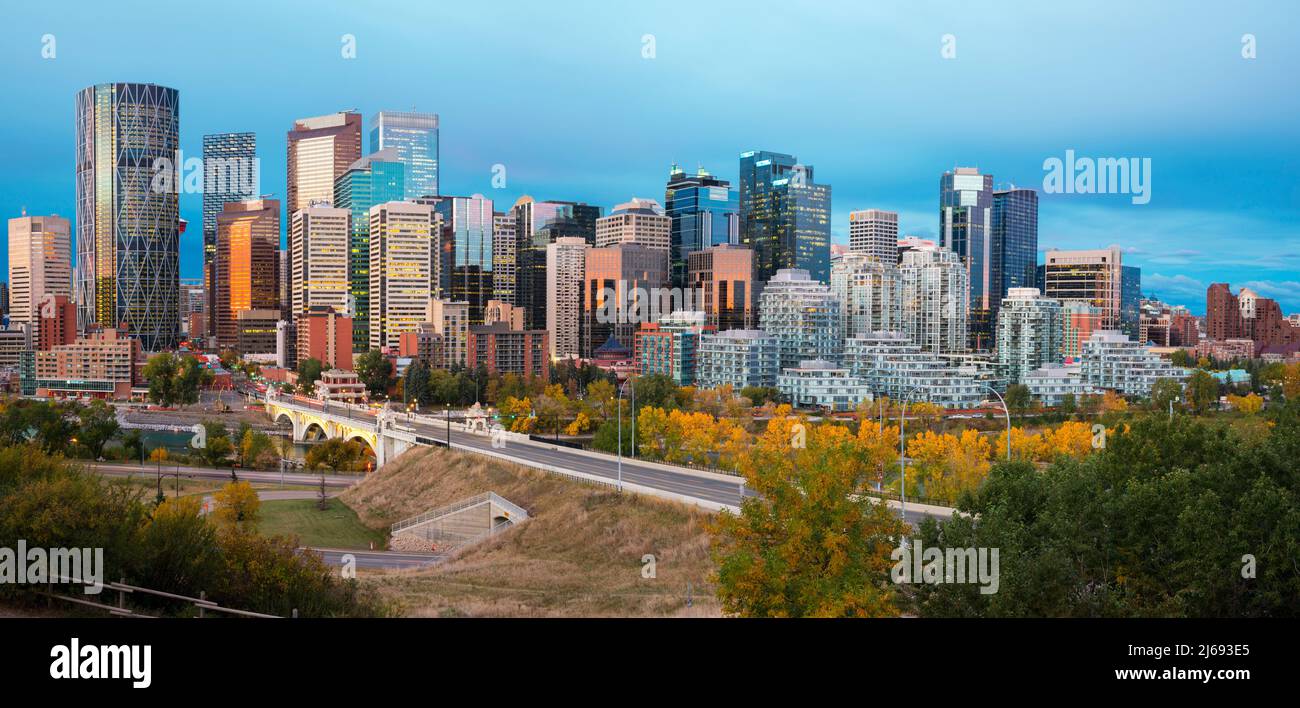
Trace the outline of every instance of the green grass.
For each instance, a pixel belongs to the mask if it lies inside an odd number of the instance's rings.
[[[353,510],[336,498],[330,498],[325,510],[319,509],[317,499],[263,501],[260,506],[262,519],[258,529],[265,535],[297,535],[301,545],[322,547],[368,549],[373,540],[376,549],[384,549],[387,538],[386,532],[374,530],[362,524]]]

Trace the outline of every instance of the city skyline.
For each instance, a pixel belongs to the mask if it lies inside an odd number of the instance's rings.
[[[69,165],[75,142],[69,116],[76,91],[105,80],[157,83],[181,92],[181,148],[187,156],[201,155],[203,134],[256,132],[262,165],[260,192],[284,200],[284,135],[295,120],[353,108],[364,117],[364,136],[377,112],[415,110],[440,116],[439,190],[450,195],[483,194],[498,204],[511,204],[519,196],[585,202],[608,210],[633,195],[659,199],[669,165],[702,166],[736,187],[739,154],[749,150],[783,151],[817,167],[817,182],[833,185],[832,243],[847,243],[850,211],[873,208],[899,212],[899,234],[936,237],[934,180],[955,166],[977,166],[1000,189],[1012,184],[1040,189],[1040,250],[1124,247],[1127,261],[1143,268],[1143,292],[1203,314],[1205,288],[1212,282],[1239,283],[1278,300],[1286,312],[1300,311],[1300,238],[1295,229],[1300,193],[1286,169],[1300,135],[1288,119],[1300,99],[1286,89],[1297,50],[1274,39],[1296,30],[1294,17],[1269,12],[1276,2],[1227,12],[1198,6],[1171,18],[1157,8],[1128,8],[1110,18],[1062,8],[1042,9],[1026,20],[1010,5],[954,21],[937,2],[921,13],[830,4],[818,18],[777,11],[768,17],[718,16],[711,32],[680,25],[659,5],[624,11],[593,7],[571,26],[541,8],[438,9],[440,24],[453,28],[431,58],[454,57],[459,49],[492,38],[476,72],[440,71],[435,87],[419,81],[421,63],[398,60],[421,45],[412,29],[432,11],[411,4],[411,22],[385,27],[359,9],[324,8],[318,32],[286,39],[271,30],[291,11],[267,7],[265,29],[252,28],[245,41],[276,46],[273,54],[229,52],[219,71],[206,65],[226,45],[214,29],[194,24],[139,51],[99,51],[125,20],[109,18],[104,33],[77,19],[54,20],[36,8],[19,8],[5,33],[5,57],[20,69],[0,81],[28,99],[14,123],[13,157],[31,168],[0,177],[4,211],[76,217]],[[1044,161],[1072,149],[1081,155],[1150,157],[1154,168],[1151,203],[1136,206],[1124,195],[1041,194]],[[825,36],[795,63],[840,67],[789,86],[788,110],[754,111],[742,98],[754,75],[793,76],[800,70],[782,58],[747,55],[747,37],[776,28]],[[964,130],[946,132],[941,102],[916,89],[938,81],[967,82],[992,70],[1015,71],[1032,92],[1014,101],[1000,91],[964,89]],[[180,276],[201,276],[202,195],[181,194],[180,215],[192,225],[180,238]],[[592,79],[551,85],[528,119],[512,108],[530,82],[559,70]],[[673,93],[676,78],[699,62],[719,57],[723,70],[698,77],[704,98]],[[302,80],[289,92],[274,74],[250,79],[273,62]],[[1210,87],[1191,96],[1177,90],[1175,77],[1204,75]],[[869,21],[884,30],[865,48],[850,29]],[[698,115],[691,130],[662,129],[667,115]],[[1242,59],[1241,35],[1258,36],[1258,59]],[[48,32],[58,40],[56,59],[42,59],[40,38]],[[1020,32],[1045,19],[1060,27],[1060,35]],[[355,36],[356,59],[340,57],[340,35]],[[865,76],[875,89],[868,98],[844,91]],[[956,58],[941,57],[941,36],[955,34]],[[506,188],[493,188],[496,165],[506,167]],[[653,37],[653,59],[642,58],[647,34]],[[150,10],[130,2],[122,17]],[[572,121],[566,104],[592,120]],[[1087,38],[1108,38],[1103,52]],[[1063,35],[1079,37],[1078,45],[1056,41]],[[752,56],[742,72],[737,56]]]

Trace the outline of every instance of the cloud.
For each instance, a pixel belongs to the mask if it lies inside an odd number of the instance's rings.
[[[1300,281],[1284,281],[1252,280],[1241,283],[1242,287],[1247,287],[1265,297],[1276,300],[1285,313],[1300,310]]]
[[[1180,304],[1198,311],[1204,308],[1207,286],[1202,282],[1182,274],[1168,276],[1158,273],[1151,273],[1142,275],[1141,288],[1144,294],[1152,296],[1172,304]]]

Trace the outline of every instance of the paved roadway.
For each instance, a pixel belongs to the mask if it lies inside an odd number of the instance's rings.
[[[450,434],[452,447],[500,454],[514,458],[523,464],[532,462],[580,472],[615,481],[618,477],[616,456],[603,455],[595,457],[561,446],[547,445],[543,443],[509,441],[505,448],[493,448],[490,437],[459,431],[452,427]],[[741,484],[740,477],[733,482],[694,474],[689,470],[673,471],[623,458],[622,478],[626,482],[738,507],[743,496],[757,496],[754,492]],[[395,414],[396,425],[413,428],[417,436],[442,443],[447,440],[448,430],[445,424],[422,422],[405,419],[401,414]],[[926,517],[947,518],[949,512],[935,512],[909,505],[904,518],[914,526]],[[329,413],[343,416],[373,419],[375,414],[368,410],[356,410],[332,404]],[[296,405],[322,410],[320,403],[294,399]]]
[[[426,567],[440,562],[447,557],[443,554],[402,552],[392,551],[372,551],[352,549],[308,548],[320,555],[326,564],[332,566],[343,566],[343,555],[352,555],[358,568],[386,569],[398,569]]]
[[[241,469],[234,470],[241,481],[279,484],[283,478],[284,483],[299,486],[319,486],[321,477],[319,474],[287,472],[282,477],[278,471],[257,471]],[[88,463],[91,468],[103,474],[119,476],[140,476],[157,477],[158,467],[152,464],[114,463]],[[180,474],[186,478],[230,479],[231,468],[209,468],[180,466]],[[337,474],[324,474],[326,487],[351,487],[363,478],[357,475]],[[169,465],[163,464],[162,469],[163,478],[175,476],[177,468],[175,464]]]

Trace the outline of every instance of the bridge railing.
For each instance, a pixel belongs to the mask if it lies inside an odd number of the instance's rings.
[[[392,524],[389,531],[393,536],[402,531],[450,514],[485,503],[492,503],[504,509],[520,521],[529,518],[528,511],[492,492],[485,492],[459,501]]]

